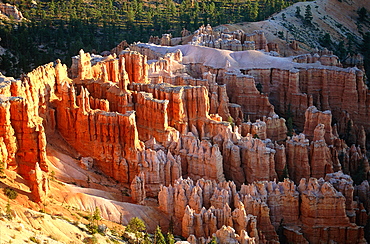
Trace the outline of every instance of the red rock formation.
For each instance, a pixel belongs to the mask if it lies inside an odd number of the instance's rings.
[[[16,154],[16,158],[18,163],[18,167],[17,172],[27,179],[28,179],[28,172],[33,169],[35,169],[35,163],[39,162],[40,166],[43,170],[47,171],[46,159],[46,140],[44,130],[44,128],[41,123],[37,123],[34,117],[32,117],[32,113],[30,113],[28,103],[25,99],[19,98],[11,101],[11,119],[17,141],[18,149]]]
[[[347,147],[342,149],[339,153],[341,161],[342,168],[344,173],[348,174],[353,176],[357,174],[361,177],[360,178],[356,177],[356,183],[360,184],[363,180],[369,180],[370,178],[370,168],[368,160],[364,153],[362,153],[361,147],[357,147],[353,144],[351,147]]]
[[[17,8],[17,7],[7,3],[1,3],[0,6],[0,14],[3,14],[7,16],[16,20],[22,20],[24,19],[23,15]]]
[[[89,53],[86,53],[81,49],[78,56],[73,57],[72,60],[72,65],[70,73],[71,73],[71,78],[77,78],[81,80],[90,79],[92,78],[91,67],[91,57]]]
[[[318,124],[323,124],[325,129],[325,135],[324,133],[325,142],[330,145],[332,145],[335,138],[332,132],[332,126],[331,128],[332,120],[331,111],[326,111],[322,112],[317,110],[316,107],[312,106],[306,110],[305,117],[305,124],[303,133],[309,140],[313,140],[314,136],[314,131],[317,129],[315,129]]]
[[[5,141],[9,141],[8,157],[11,161],[14,153],[18,168],[17,169],[18,173],[28,180],[29,176],[28,171],[35,169],[37,161],[43,171],[47,171],[48,167],[46,163],[46,141],[45,130],[54,131],[55,122],[53,114],[54,110],[50,106],[51,100],[54,99],[55,79],[55,70],[51,63],[46,65],[41,66],[29,73],[20,80],[14,81],[9,84],[11,93],[10,104],[10,119],[14,132],[17,143],[17,150],[15,153],[14,141],[8,137],[5,137]],[[11,135],[11,130],[8,126],[7,135]],[[5,124],[9,123],[5,119]],[[13,167],[15,165],[13,160]]]
[[[135,177],[131,183],[130,187],[131,189],[131,196],[134,201],[139,204],[144,204],[145,202],[146,195],[145,186],[145,176],[143,172],[142,172],[137,176]]]
[[[267,47],[269,52],[274,52],[278,53],[280,52],[279,47],[277,43],[267,43]]]
[[[318,178],[324,177],[328,173],[332,173],[333,171],[333,164],[331,160],[331,156],[330,151],[326,144],[324,139],[325,131],[325,126],[322,124],[318,124],[315,129],[313,141],[311,142],[310,155],[311,177]]]
[[[29,174],[29,183],[32,196],[33,200],[34,201],[38,203],[40,202],[44,202],[44,201],[48,195],[49,191],[49,184],[48,179],[40,168],[37,162],[35,168],[35,169],[30,171]]]
[[[148,70],[147,57],[137,52],[129,51],[125,51],[120,54],[120,56],[122,55],[125,59],[125,69],[128,73],[130,82],[141,83],[148,83]]]
[[[11,119],[10,109],[11,105],[10,100],[4,97],[4,100],[1,100],[0,107],[0,133],[1,143],[0,141],[1,147],[1,158],[0,160],[5,164],[4,167],[16,166],[17,164],[15,160],[16,153],[18,148],[17,147],[16,138],[14,135],[14,130],[11,124]]]
[[[182,159],[181,161],[183,173],[184,177],[190,177],[195,180],[202,178],[207,179],[215,180],[220,182],[225,180],[223,170],[223,160],[222,155],[217,144],[213,145],[208,141],[204,140],[200,141],[191,133],[187,135],[181,137],[181,146],[178,152]]]
[[[283,179],[287,177],[290,176],[285,174],[288,173],[287,161],[286,157],[287,157],[286,153],[286,149],[284,145],[280,145],[275,142],[273,149],[276,151],[275,156],[275,169],[279,180],[285,180]]]
[[[168,119],[167,112],[169,101],[167,100],[162,100],[154,99],[152,94],[148,93],[140,92],[134,95],[135,108],[137,119],[137,123],[140,141],[141,140],[145,141],[148,140],[152,137],[155,137],[157,141],[164,144],[173,141],[178,141],[178,131],[168,125]]]
[[[274,116],[274,107],[270,103],[267,96],[260,93],[257,89],[255,85],[255,81],[252,76],[241,75],[231,74],[227,74],[222,80],[223,84],[226,84],[226,90],[231,102],[241,105],[242,112],[243,112],[245,117],[247,117],[252,120],[261,119],[265,116]]]
[[[346,214],[345,197],[329,183],[312,178],[308,181],[302,179],[298,189],[292,181],[286,180],[280,183],[270,182],[260,182],[249,185],[243,185],[239,193],[228,183],[216,186],[202,180],[194,186],[191,180],[179,180],[174,187],[163,187],[159,195],[160,208],[170,214],[175,214],[176,218],[182,218],[182,234],[186,237],[192,236],[190,240],[197,240],[197,238],[210,236],[214,233],[221,238],[232,238],[227,241],[236,240],[234,235],[226,234],[225,228],[234,233],[247,229],[249,237],[254,237],[256,242],[265,240],[271,243],[278,241],[276,230],[281,226],[289,241],[296,241],[300,243],[315,242],[320,238],[328,243],[331,239],[340,243],[358,241],[364,244],[363,233],[363,228],[351,223]],[[202,208],[203,202],[211,196],[211,205],[215,206],[208,209]],[[322,226],[329,226],[330,232],[324,232]],[[334,174],[332,179],[338,178],[339,174]],[[186,206],[186,211],[181,211],[182,206]],[[172,204],[168,203],[174,199],[178,199]],[[222,236],[216,233],[225,232]],[[228,200],[232,196],[233,201]],[[261,233],[257,234],[259,229]],[[214,186],[216,190],[212,190]]]
[[[302,179],[298,187],[301,196],[302,202],[300,206],[302,225],[303,223],[303,232],[308,241],[315,243],[321,241],[328,242],[331,240],[342,243],[349,242],[358,242],[365,243],[363,228],[352,224],[346,214],[345,198],[341,193],[337,192],[331,184],[322,180],[311,178],[308,180]],[[327,228],[330,227],[330,231],[324,231],[324,228]]]
[[[167,185],[173,183],[174,180],[181,176],[181,169],[180,158],[172,156],[169,152],[168,156],[162,151],[143,150],[143,143],[140,142],[134,112],[128,111],[124,114],[91,109],[89,95],[88,91],[82,86],[80,94],[76,99],[74,88],[65,83],[60,86],[62,100],[57,103],[57,120],[69,122],[64,124],[58,122],[58,129],[63,137],[84,156],[89,156],[94,158],[96,162],[96,166],[106,174],[124,183],[131,183],[137,174],[142,171],[145,173],[146,189],[148,196],[154,196],[158,191],[161,184]],[[166,118],[162,116],[157,118],[160,119]],[[138,112],[140,115],[140,109],[138,108]]]
[[[363,165],[365,173],[369,172],[368,163],[365,159],[365,134],[368,99],[360,70],[315,65],[309,68],[303,64],[294,63],[293,68],[253,68],[243,71],[246,75],[231,73],[224,69],[189,63],[185,66],[181,50],[165,56],[143,47],[136,47],[160,60],[148,65],[146,56],[135,51],[123,51],[118,58],[114,55],[104,57],[86,54],[82,51],[74,59],[71,71],[73,81],[68,78],[66,67],[59,62],[38,68],[20,81],[2,80],[0,115],[0,146],[1,156],[9,166],[18,166],[18,172],[30,180],[36,201],[43,198],[41,188],[46,185],[39,173],[38,164],[46,171],[46,132],[58,132],[82,156],[90,156],[94,161],[94,167],[124,184],[130,184],[134,201],[142,202],[146,195],[150,197],[158,196],[160,209],[174,218],[184,236],[194,241],[204,242],[214,234],[226,242],[247,242],[276,243],[279,239],[276,231],[281,230],[290,241],[305,242],[332,241],[363,242],[363,229],[354,223],[363,223],[366,216],[360,203],[367,200],[366,183],[357,190],[360,201],[354,202],[351,181],[335,174],[329,174],[326,179],[332,184],[320,180],[300,180],[314,176],[318,178],[339,169],[337,158],[341,155],[342,168],[354,175]],[[332,111],[334,118],[347,110],[354,122],[360,124],[356,139],[360,147],[346,147],[343,141],[336,138],[331,128],[331,115],[327,112],[316,111],[313,103],[320,109],[338,108]],[[267,47],[262,32],[248,37],[241,32],[221,34],[231,39],[229,47],[238,49],[241,41],[253,41],[258,48]],[[295,125],[305,130],[308,140],[303,134],[290,138],[283,144],[286,134],[285,120],[276,116],[273,103],[279,114],[292,115]],[[292,180],[276,183],[273,179],[285,177],[287,172]],[[209,36],[215,35],[212,29],[205,27],[200,31]],[[257,90],[255,82],[262,84],[262,93]],[[191,76],[177,75],[186,69]],[[243,122],[248,116],[257,122]],[[301,181],[299,189],[292,183]],[[303,121],[302,113],[306,113],[306,122]],[[322,62],[331,62],[330,56]],[[183,181],[182,176],[193,178]],[[359,103],[354,104],[349,96]],[[338,83],[327,82],[333,79]],[[225,182],[225,178],[234,181]]]
[[[363,119],[365,114],[367,114],[366,109],[369,99],[366,94],[366,88],[363,82],[363,73],[359,70],[351,68],[352,69],[319,69],[321,70],[314,69],[300,70],[300,84],[301,92],[309,94],[313,96],[313,101],[317,104],[316,106],[320,105],[319,109],[326,110],[331,110],[334,118],[339,119],[343,110],[348,112],[354,120],[361,125],[365,126],[366,123]],[[328,82],[330,80],[337,80],[338,82],[334,83]]]
[[[365,180],[359,185],[355,186],[355,195],[358,196],[360,202],[363,203],[364,206],[367,211],[369,211],[370,209],[370,189],[369,182]]]
[[[124,41],[123,41],[116,46],[116,47],[111,50],[111,53],[115,53],[117,56],[124,50],[128,47],[129,47],[129,45],[126,41],[125,39]]]
[[[339,192],[341,192],[346,199],[345,203],[347,216],[350,218],[351,222],[355,222],[354,218],[356,215],[354,208],[353,195],[354,192],[353,181],[349,175],[345,175],[340,170],[339,172],[328,174],[325,177],[325,181],[327,181]]]
[[[248,139],[243,141],[240,143],[241,149],[241,155],[242,165],[246,179],[246,183],[251,183],[255,181],[266,180],[272,180],[277,177],[275,169],[275,164],[274,157],[275,151],[267,146],[265,143],[258,139],[251,138],[249,137]]]
[[[296,51],[299,50],[299,46],[297,41],[295,40],[293,40],[290,44],[289,46],[294,50]]]
[[[271,117],[264,117],[263,120],[266,124],[266,137],[274,141],[281,141],[286,139],[287,132],[287,128],[285,123],[285,119],[281,118],[275,114]]]
[[[160,43],[161,46],[171,46],[171,41],[172,35],[170,34],[162,34],[162,37]]]
[[[267,41],[265,35],[263,31],[255,31],[251,34],[246,34],[243,41],[253,41],[255,44],[255,49],[257,50],[261,50],[270,51],[268,50]]]
[[[323,51],[319,51],[319,53],[309,54],[303,54],[298,56],[293,59],[294,62],[301,63],[315,63],[319,60],[321,64],[327,66],[336,66],[341,67],[340,61],[339,60],[337,56],[333,55],[333,52],[329,52],[328,50],[321,50]]]
[[[246,136],[249,134],[253,135],[254,137],[259,138],[263,140],[267,138],[266,129],[266,123],[262,121],[258,120],[255,121],[257,122],[251,123],[250,121],[242,123],[241,126],[241,135],[245,137]]]
[[[299,134],[301,135],[294,136],[289,140],[287,140],[286,148],[287,156],[287,164],[289,173],[289,177],[297,184],[302,178],[309,178],[311,174],[311,169],[309,161],[309,140],[305,138],[305,134]]]

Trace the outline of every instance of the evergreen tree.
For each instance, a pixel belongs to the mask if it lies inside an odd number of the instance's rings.
[[[296,9],[295,15],[297,18],[301,18],[302,16],[301,15],[301,11],[299,6],[297,6]]]
[[[370,32],[367,32],[363,37],[363,42],[361,46],[361,50],[364,56],[364,64],[366,72],[366,77],[367,75],[369,81],[370,76]]]
[[[217,244],[217,237],[215,236],[213,236],[211,240],[212,241],[208,243],[210,244]]]
[[[169,244],[174,244],[175,242],[175,241],[174,237],[172,233],[167,233],[166,238],[166,243]]]
[[[254,1],[251,5],[250,11],[249,15],[251,20],[254,21],[256,21],[259,14],[259,5],[258,1]]]
[[[134,233],[144,231],[146,230],[146,227],[144,221],[137,217],[133,217],[135,218],[131,218],[126,228],[126,231]]]
[[[293,113],[291,109],[291,104],[288,104],[287,110],[286,113],[286,119],[287,117],[286,121],[287,131],[287,136],[293,136],[294,129],[293,128]]]
[[[257,83],[256,87],[259,92],[262,93],[263,91],[263,85],[261,83]]]
[[[331,49],[332,44],[333,44],[329,33],[325,33],[325,35],[320,39],[320,43],[321,45],[330,49]]]
[[[9,197],[8,200],[7,204],[5,208],[6,217],[10,220],[14,219],[13,218],[12,212],[9,200]]]
[[[96,207],[93,213],[92,217],[93,221],[96,221],[96,225],[98,225],[99,221],[102,219],[101,216],[100,209],[97,207]]]
[[[357,11],[357,12],[359,16],[359,21],[362,22],[366,20],[367,16],[367,12],[366,8],[362,7]]]
[[[157,226],[155,231],[154,238],[154,244],[166,244],[165,238],[164,237],[161,231],[161,228],[158,226]]]
[[[307,5],[305,9],[305,15],[304,17],[305,23],[309,24],[313,24],[311,22],[313,18],[311,10],[311,6],[309,5]]]

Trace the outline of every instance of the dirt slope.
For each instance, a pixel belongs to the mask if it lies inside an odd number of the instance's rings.
[[[344,40],[346,45],[348,41],[348,34],[352,34],[356,42],[361,42],[362,38],[361,32],[365,33],[370,31],[370,26],[369,22],[363,23],[358,22],[358,11],[361,7],[365,7],[369,12],[370,8],[370,1],[358,0],[318,0],[311,2],[299,2],[270,17],[268,20],[259,22],[241,23],[230,25],[223,25],[216,27],[216,30],[221,30],[227,28],[231,31],[238,29],[242,29],[246,32],[251,32],[255,30],[264,30],[267,38],[269,42],[275,42],[280,44],[281,54],[285,56],[297,54],[287,46],[286,41],[296,40],[300,42],[301,52],[309,51],[316,48],[321,48],[319,41],[326,33],[330,34],[332,40],[336,42]],[[307,5],[310,5],[312,14],[312,25],[306,25],[303,20]],[[301,19],[296,16],[297,7],[300,8]]]

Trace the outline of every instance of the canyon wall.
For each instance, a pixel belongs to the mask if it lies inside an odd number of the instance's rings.
[[[325,242],[334,241],[339,243],[356,242],[365,243],[363,227],[352,224],[346,214],[346,198],[350,202],[353,195],[349,192],[346,197],[338,190],[329,183],[315,178],[307,180],[303,178],[298,185],[287,179],[283,182],[267,181],[262,181],[247,185],[243,185],[238,192],[234,183],[230,182],[223,182],[218,184],[214,181],[201,179],[195,182],[190,179],[180,179],[176,181],[174,186],[162,187],[158,196],[160,209],[174,218],[175,222],[180,222],[182,226],[182,236],[202,239],[216,235],[219,239],[222,235],[217,232],[228,226],[230,232],[237,233],[231,239],[238,242],[238,236],[246,235],[257,243],[275,243],[279,242],[278,231],[291,234],[284,235],[288,242],[315,243],[321,240]],[[331,179],[346,176],[338,174]],[[325,226],[330,232],[321,230]]]
[[[296,63],[297,67],[289,69],[280,67],[231,70],[226,68],[217,68],[198,63],[186,63],[189,59],[180,47],[167,54],[141,46],[103,57],[81,52],[73,60],[70,71],[58,61],[39,67],[18,80],[1,76],[0,119],[0,156],[8,169],[15,170],[28,181],[34,201],[39,202],[48,194],[46,147],[49,136],[61,136],[82,157],[91,157],[95,169],[131,188],[131,196],[136,203],[145,204],[147,197],[158,197],[160,209],[177,220],[177,232],[192,241],[203,243],[214,235],[225,242],[276,243],[285,237],[291,242],[335,241],[339,243],[352,242],[363,243],[365,213],[357,210],[370,208],[365,202],[368,198],[366,181],[370,175],[365,145],[366,139],[368,101],[361,71],[331,66],[308,67],[306,62]],[[349,176],[341,176],[340,170],[347,174],[361,175],[355,192],[350,186]],[[287,135],[290,124],[277,114],[293,119],[296,130],[304,133]],[[347,145],[338,135],[345,133],[356,145]],[[159,59],[148,64],[145,53]],[[264,47],[263,40],[256,36],[255,43]],[[359,195],[358,200],[353,200],[353,192]],[[343,120],[337,119],[344,114]]]

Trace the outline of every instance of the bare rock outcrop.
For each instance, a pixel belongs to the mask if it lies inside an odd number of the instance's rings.
[[[175,185],[167,187],[162,186],[159,195],[159,203],[160,209],[181,222],[182,235],[198,241],[202,238],[212,237],[216,232],[216,236],[237,243],[243,243],[236,237],[236,233],[246,236],[257,243],[266,241],[271,243],[278,242],[278,230],[283,232],[288,241],[297,241],[301,243],[314,242],[320,238],[326,241],[336,241],[343,244],[344,239],[351,242],[356,240],[364,244],[364,228],[349,220],[363,215],[353,211],[352,198],[353,189],[349,184],[348,177],[340,173],[328,175],[329,182],[312,178],[308,180],[302,179],[298,187],[293,182],[287,179],[283,182],[262,181],[247,185],[242,185],[240,192],[236,191],[235,185],[229,181],[217,184],[213,181],[200,180],[196,183],[189,179],[176,181]],[[328,227],[334,231],[329,235],[324,234],[324,226]],[[349,231],[351,236],[345,235]],[[241,233],[247,229],[247,233]]]
[[[12,5],[8,3],[1,3],[0,6],[0,13],[1,15],[5,15],[6,17],[14,19],[19,21],[25,19],[23,16],[23,14],[19,11],[15,5]]]
[[[330,151],[325,142],[324,136],[325,134],[325,125],[319,123],[314,130],[314,135],[312,143],[311,141],[310,155],[311,177],[318,178],[324,177],[328,173],[333,173],[333,164],[331,160],[331,155]]]
[[[41,202],[47,195],[48,184],[43,171],[47,171],[46,148],[48,135],[59,135],[83,157],[92,157],[93,167],[123,184],[131,186],[133,201],[143,203],[146,197],[158,197],[159,208],[174,219],[180,233],[192,242],[204,243],[214,235],[225,243],[277,243],[282,232],[290,242],[363,242],[369,188],[368,183],[370,169],[366,155],[366,133],[369,127],[367,119],[369,100],[361,71],[354,68],[350,69],[307,62],[295,62],[255,51],[242,52],[243,48],[277,49],[277,45],[267,44],[263,31],[248,35],[240,31],[217,34],[209,25],[198,30],[194,41],[199,44],[241,51],[236,54],[222,49],[224,67],[195,61],[197,57],[189,57],[194,47],[168,47],[139,44],[131,49],[103,57],[80,52],[74,59],[70,72],[58,61],[38,68],[18,80],[0,77],[0,159],[4,161],[8,169],[12,169],[28,180],[35,202]],[[292,119],[295,127],[304,133],[286,138],[286,121],[275,113]],[[344,140],[338,139],[337,130],[341,135],[346,128],[354,130],[345,139],[358,145],[346,146]],[[322,63],[330,64],[336,60],[329,52],[318,53]],[[333,173],[340,170],[353,176],[361,173],[362,178],[353,180],[361,186],[353,187],[351,178],[340,173]],[[242,58],[244,54],[269,62],[248,62]],[[163,44],[168,44],[169,37],[164,35]],[[332,118],[339,123],[332,129]],[[218,38],[230,40],[224,43],[219,42]],[[157,59],[149,64],[147,59]],[[348,113],[342,120],[337,118]],[[123,48],[122,44],[115,52]],[[212,55],[218,52],[212,49]]]
[[[287,156],[286,157],[287,163],[287,167],[289,172],[289,176],[296,184],[303,178],[309,178],[311,174],[311,167],[309,161],[309,140],[305,138],[305,134],[298,134],[300,135],[295,135],[289,140],[287,140],[286,147]]]
[[[346,198],[329,183],[323,180],[319,180],[312,178],[308,179],[310,180],[302,179],[298,187],[301,197],[302,202],[300,206],[302,225],[303,223],[303,232],[306,233],[306,238],[311,242],[316,242],[323,241],[327,242],[331,240],[338,242],[360,242],[365,243],[363,230],[361,227],[351,224],[349,219],[346,214]],[[327,236],[323,230],[324,226],[330,226],[331,230]],[[332,209],[328,212],[328,206]],[[349,231],[352,235],[346,235]]]
[[[49,184],[48,179],[44,172],[39,167],[38,163],[36,163],[36,165],[35,169],[30,171],[29,174],[29,182],[31,193],[33,199],[32,200],[38,203],[43,202],[44,202],[47,197],[49,193]]]
[[[145,198],[146,198],[145,183],[145,177],[143,172],[142,172],[137,176],[135,177],[131,183],[130,187],[131,189],[131,196],[134,201],[139,204],[144,204]]]
[[[324,135],[325,141],[328,145],[332,145],[333,144],[334,136],[332,132],[332,118],[331,113],[330,111],[326,111],[322,112],[316,109],[316,107],[312,106],[306,110],[305,117],[305,124],[303,134],[305,134],[307,138],[307,139],[315,141],[314,137],[314,133],[318,124],[323,124],[325,129],[325,131]]]

